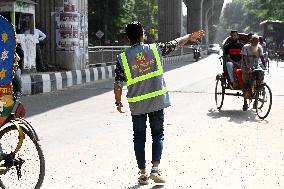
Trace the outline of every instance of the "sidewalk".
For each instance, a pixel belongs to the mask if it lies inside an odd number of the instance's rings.
[[[115,65],[105,66],[97,67],[86,69],[69,71],[59,72],[33,73],[31,74],[22,74],[22,90],[24,95],[32,95],[41,93],[45,93],[59,90],[76,85],[108,79],[114,78],[115,74],[114,72],[115,68]],[[187,55],[168,57],[163,58],[162,62],[166,65],[168,64],[177,63],[186,59],[192,58],[193,54],[187,54]],[[206,55],[206,51],[202,51],[202,55]]]
[[[100,80],[109,79],[114,77],[115,65],[110,65],[112,66],[107,66],[91,68],[88,69],[78,70],[59,72],[38,73],[28,74],[23,74],[22,79],[23,95],[32,95],[34,94],[50,92],[77,85],[85,83],[94,82]]]

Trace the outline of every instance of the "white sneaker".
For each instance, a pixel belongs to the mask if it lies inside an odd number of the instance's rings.
[[[138,183],[142,185],[148,185],[149,183],[149,176],[147,174],[143,174],[139,173],[140,175],[138,179]]]
[[[150,178],[151,179],[156,183],[165,183],[165,179],[162,177],[160,169],[156,167],[154,167],[151,169]]]

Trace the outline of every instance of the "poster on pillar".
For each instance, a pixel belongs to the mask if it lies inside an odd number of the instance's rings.
[[[64,12],[59,14],[59,15],[56,19],[56,38],[57,50],[73,51],[77,48],[79,48],[80,32],[80,17],[79,13],[66,13]]]
[[[78,12],[77,0],[64,0],[63,7],[64,5],[64,12]]]

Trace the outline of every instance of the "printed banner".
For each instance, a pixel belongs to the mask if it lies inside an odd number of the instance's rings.
[[[13,92],[12,87],[13,72],[14,64],[13,66],[14,60],[14,53],[16,44],[15,37],[15,33],[12,24],[7,20],[4,17],[0,16],[0,126],[4,123],[6,119],[10,114],[13,108],[14,104]]]
[[[57,32],[56,30],[57,36],[57,41],[56,39],[57,45],[57,50],[74,50],[79,47],[79,38],[80,40],[79,31],[80,27],[79,26],[80,21],[80,17],[78,13],[60,13],[59,17],[57,19]]]
[[[7,85],[11,84],[12,79],[13,75],[12,70],[13,72],[13,65],[15,46],[16,46],[15,39],[15,35],[14,30],[12,26],[4,17],[0,16],[0,85]]]

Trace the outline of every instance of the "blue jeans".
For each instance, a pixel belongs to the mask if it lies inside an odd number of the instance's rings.
[[[134,134],[133,133],[134,138],[133,138],[135,154],[139,170],[140,169],[145,169],[146,167],[145,153],[146,131],[146,127],[147,117],[149,118],[150,128],[151,128],[152,142],[152,162],[160,162],[161,157],[163,148],[164,132],[163,134],[164,128],[164,111],[162,110],[158,110],[160,111],[157,111],[145,114],[137,115],[132,115],[133,128]]]
[[[226,65],[228,74],[231,82],[235,82],[235,78],[233,69],[234,67],[234,66],[233,62],[227,62]]]

